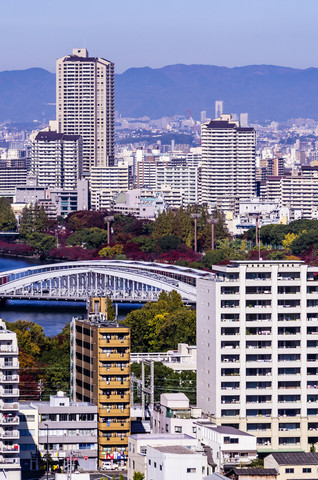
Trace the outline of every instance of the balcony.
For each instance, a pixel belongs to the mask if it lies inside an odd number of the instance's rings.
[[[105,446],[116,445],[128,445],[128,436],[123,437],[107,437],[99,436],[98,441],[99,445]]]
[[[11,431],[4,431],[0,434],[0,438],[2,435],[2,438],[10,439],[19,438],[19,432],[18,430],[15,430]]]
[[[126,431],[130,431],[130,422],[124,422],[126,421],[120,422],[104,422],[102,421],[98,423],[98,429],[101,431],[122,431],[120,430]]]
[[[128,380],[121,382],[122,381],[105,380],[107,381],[100,380],[99,385],[100,389],[129,389],[130,387],[130,381]]]
[[[15,402],[1,402],[0,405],[0,410],[18,410],[19,408],[19,403]]]
[[[100,403],[109,402],[128,403],[130,402],[130,394],[118,395],[113,394],[115,395],[99,395],[99,401]]]
[[[0,468],[3,468],[2,465],[5,465],[5,469],[10,469],[10,467],[13,469],[19,468],[20,464],[20,460],[19,458],[15,458],[9,457],[0,456]]]
[[[124,409],[118,408],[105,407],[101,406],[99,410],[99,415],[101,416],[105,416],[105,414],[109,415],[110,416],[116,416],[129,417],[130,413],[130,409],[128,408]]]
[[[14,354],[18,355],[18,348],[16,348],[11,345],[0,345],[0,355],[5,354]]]
[[[5,445],[0,443],[0,452],[7,452],[20,453],[19,445],[17,444],[9,445]]]
[[[128,362],[127,365],[124,367],[115,367],[111,366],[107,367],[101,367],[99,370],[100,378],[101,383],[102,381],[101,376],[112,375],[128,375],[130,371],[130,366]]]
[[[107,362],[114,361],[129,361],[130,357],[129,353],[100,353],[100,358],[99,356],[100,361],[109,361]]]
[[[0,383],[10,382],[11,383],[18,383],[19,381],[19,375],[15,374],[17,375],[1,375],[0,378]]]
[[[10,389],[3,388],[1,389],[0,390],[0,397],[18,397],[19,395],[19,390],[18,388],[14,388]]]
[[[130,346],[130,342],[129,338],[127,339],[118,339],[114,340],[100,339],[99,342],[99,347],[113,348],[116,347],[128,347]]]
[[[16,415],[8,414],[4,414],[0,416],[0,424],[4,424],[5,425],[9,424],[14,425],[19,425],[19,417]]]

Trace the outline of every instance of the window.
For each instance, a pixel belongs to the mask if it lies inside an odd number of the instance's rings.
[[[187,473],[196,473],[196,468],[187,468]]]
[[[175,433],[182,433],[182,426],[175,426]]]
[[[294,468],[285,468],[285,473],[294,473]]]
[[[155,469],[157,465],[155,461],[154,463],[154,467]]]
[[[160,463],[159,469],[160,467],[160,471],[162,471],[162,465]]]
[[[149,458],[148,463],[150,466],[151,464],[151,460]]]
[[[306,468],[308,467],[302,469],[303,474],[304,473],[311,473],[312,469],[310,468]]]
[[[224,437],[224,443],[227,444],[237,444],[239,443],[239,439],[238,438]]]

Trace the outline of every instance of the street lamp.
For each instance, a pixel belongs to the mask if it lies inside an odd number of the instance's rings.
[[[194,247],[196,253],[197,251],[197,219],[202,215],[197,213],[192,213],[190,217],[194,219],[195,233],[195,238]]]
[[[105,222],[107,222],[107,243],[109,246],[110,242],[110,222],[114,220],[114,217],[112,216],[105,216],[104,219]]]
[[[214,225],[220,220],[211,217],[207,220],[209,224],[210,222],[211,224],[211,249],[214,250]]]
[[[47,480],[48,480],[49,476],[49,459],[48,454],[49,450],[48,437],[48,424],[44,423],[44,425],[46,428],[47,445],[46,452],[46,474]]]

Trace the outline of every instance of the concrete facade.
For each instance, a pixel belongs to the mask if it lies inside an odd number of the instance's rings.
[[[311,444],[318,444],[318,396],[316,392],[318,385],[318,357],[317,353],[318,317],[318,268],[306,265],[300,261],[239,261],[227,266],[214,266],[216,275],[214,280],[197,280],[197,346],[198,350],[197,383],[197,404],[219,424],[233,426],[257,436],[257,451],[287,450],[308,451]]]
[[[57,60],[56,65],[56,117],[58,128],[58,132],[73,135],[80,135],[83,140],[83,171],[88,174],[92,166],[103,166],[114,165],[114,120],[115,116],[114,107],[114,63],[104,59],[90,56],[85,48],[73,49],[72,55],[67,55]]]

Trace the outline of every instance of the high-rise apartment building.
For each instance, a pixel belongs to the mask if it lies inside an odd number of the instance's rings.
[[[98,454],[100,467],[105,463],[111,461],[116,464],[125,464],[127,457],[128,436],[130,435],[130,328],[107,320],[105,298],[91,298],[89,312],[87,320],[73,319],[71,330],[72,338],[72,350],[71,355],[73,400],[93,403],[98,406],[98,442],[99,450]]]
[[[18,385],[19,379],[18,370],[19,366],[18,357],[18,347],[16,334],[7,329],[4,321],[0,319],[0,421],[1,425],[0,434],[0,471],[6,480],[18,480],[21,478],[19,453],[20,452],[18,443],[19,435],[18,429],[19,421],[18,413],[19,409],[19,392]]]
[[[110,208],[114,196],[119,193],[128,191],[129,187],[129,166],[124,164],[122,165],[107,167],[92,167],[89,181],[90,185],[91,199],[91,207],[96,210]]]
[[[80,135],[69,135],[62,133],[58,133],[55,131],[40,131],[36,136],[32,142],[31,151],[31,168],[32,172],[37,178],[37,184],[40,186],[47,186],[49,187],[76,190],[78,181],[82,174],[82,139]]]
[[[233,198],[237,198],[240,200],[246,200],[251,198],[255,195],[256,187],[256,156],[255,152],[256,138],[256,134],[254,128],[245,128],[241,127],[239,122],[231,120],[231,115],[221,115],[221,117],[211,121],[202,125],[202,131],[201,135],[202,143],[202,202],[207,204],[213,208],[217,203],[225,211],[230,209],[230,204]]]
[[[223,116],[223,101],[215,101],[215,117],[216,119],[221,117],[222,114]]]
[[[113,165],[114,159],[114,64],[102,58],[90,57],[86,48],[73,49],[72,55],[65,56],[57,60],[56,65],[56,117],[58,128],[58,132],[73,135],[80,135],[83,140],[83,171],[87,174],[92,166],[108,166]]]
[[[257,436],[257,450],[262,451],[291,449],[309,451],[311,445],[318,445],[318,268],[299,261],[238,261],[225,266],[213,266],[216,276],[214,280],[197,280],[197,404],[219,424],[232,426]]]

